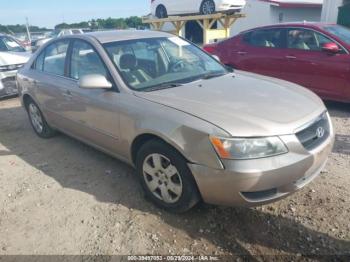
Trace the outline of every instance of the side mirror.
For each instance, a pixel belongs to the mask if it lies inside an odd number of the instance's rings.
[[[213,58],[218,61],[221,62],[220,58],[216,55],[212,55]]]
[[[82,77],[81,78],[78,83],[80,88],[87,89],[108,89],[112,88],[113,85],[107,80],[105,76],[97,74],[92,74],[90,75],[86,75]]]
[[[333,54],[336,54],[340,52],[340,48],[339,47],[336,43],[330,42],[331,43],[327,43],[323,44],[322,49],[325,52]]]
[[[233,73],[235,71],[233,67],[226,65],[225,66],[226,70],[231,73]]]

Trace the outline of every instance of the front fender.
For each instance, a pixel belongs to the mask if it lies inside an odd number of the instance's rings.
[[[230,136],[223,130],[208,122],[178,110],[133,96],[128,106],[128,110],[121,113],[120,122],[121,144],[126,148],[128,153],[126,157],[132,162],[132,151],[131,146],[135,140],[140,136],[146,134],[152,135],[160,138],[179,151],[189,162],[198,164],[217,169],[223,169],[223,165],[209,139],[209,135],[216,135],[224,137]],[[123,103],[128,103],[127,99],[123,99]]]

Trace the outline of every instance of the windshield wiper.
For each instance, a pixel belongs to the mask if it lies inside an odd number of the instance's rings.
[[[199,78],[202,79],[206,80],[222,76],[228,74],[226,73],[208,73],[203,75]]]
[[[166,82],[168,83],[164,83],[151,87],[147,88],[143,91],[148,92],[150,92],[160,90],[166,89],[173,88],[181,86],[183,86],[183,84],[182,83],[172,82]]]

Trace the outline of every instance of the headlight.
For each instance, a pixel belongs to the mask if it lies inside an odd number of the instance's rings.
[[[278,137],[256,138],[234,138],[230,139],[214,137],[212,136],[210,139],[216,151],[222,159],[234,159],[238,160],[253,159],[268,157],[288,153],[288,150],[282,141]]]

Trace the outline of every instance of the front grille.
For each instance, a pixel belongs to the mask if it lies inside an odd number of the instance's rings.
[[[312,150],[316,148],[322,144],[329,138],[330,134],[330,124],[326,113],[325,113],[315,120],[315,122],[296,134],[297,137],[303,146],[308,150]]]
[[[12,64],[14,65],[10,65],[2,66],[0,68],[0,72],[4,72],[13,71],[17,70],[23,67],[25,65],[23,64]]]

